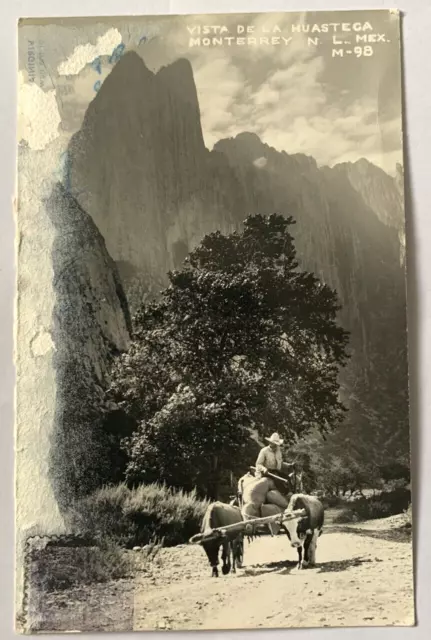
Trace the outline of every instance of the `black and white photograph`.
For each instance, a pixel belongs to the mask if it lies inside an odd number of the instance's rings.
[[[400,13],[395,10],[20,19],[18,27],[17,297],[16,302],[16,630],[20,633],[263,629],[313,627],[411,626],[415,624],[412,531]]]

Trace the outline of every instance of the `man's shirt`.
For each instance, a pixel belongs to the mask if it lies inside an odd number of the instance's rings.
[[[269,446],[265,446],[260,452],[257,459],[256,464],[256,468],[259,473],[263,471],[262,467],[269,469],[280,470],[282,466],[282,453],[279,447],[274,452]]]

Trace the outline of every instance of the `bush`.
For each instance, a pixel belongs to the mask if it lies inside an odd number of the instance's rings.
[[[336,524],[345,524],[355,522],[359,521],[357,516],[352,509],[348,508],[344,508],[340,513],[335,516],[333,522]]]
[[[403,488],[398,488],[392,491],[379,493],[380,495],[367,498],[361,498],[353,502],[334,519],[334,522],[339,524],[364,520],[383,518],[402,513],[409,507],[411,497],[409,489]]]
[[[321,501],[325,509],[337,507],[345,503],[344,502],[343,499],[339,496],[335,495],[325,495],[319,498]]]
[[[190,537],[198,531],[204,514],[209,502],[205,500],[199,500],[194,491],[187,493],[181,490],[177,491],[158,484],[142,485],[130,490],[124,483],[113,487],[102,488],[91,495],[75,502],[69,513],[69,523],[73,532],[96,540],[111,539],[121,546],[128,548],[147,545],[155,540],[162,541],[167,547],[187,542]]]
[[[32,584],[40,590],[45,592],[68,589],[75,586],[109,581],[130,576],[133,572],[133,563],[130,557],[116,545],[109,541],[104,541],[98,546],[84,546],[72,547],[68,545],[57,544],[39,545],[32,549],[30,553]]]
[[[401,478],[399,479],[390,480],[387,482],[385,482],[384,486],[384,490],[387,492],[392,492],[399,489],[404,489],[409,487],[409,484],[405,479]]]
[[[404,461],[404,463],[400,461],[395,461],[385,465],[381,465],[379,469],[380,475],[384,482],[397,481],[403,480],[405,484],[410,483],[410,468],[409,461]]]

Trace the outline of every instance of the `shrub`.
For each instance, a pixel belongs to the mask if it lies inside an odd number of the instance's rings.
[[[345,503],[344,502],[343,500],[340,496],[332,495],[326,495],[319,498],[321,501],[325,509],[337,507]]]
[[[334,522],[339,524],[364,520],[382,518],[402,513],[408,508],[410,501],[410,491],[405,488],[398,488],[389,492],[383,492],[376,496],[372,496],[368,498],[363,497],[350,503],[348,508],[345,509],[334,518]]]
[[[124,483],[114,487],[102,488],[91,495],[75,502],[69,513],[69,523],[73,532],[98,540],[103,539],[111,539],[121,546],[129,548],[146,545],[155,540],[163,540],[166,547],[186,542],[199,529],[202,518],[209,503],[205,500],[198,499],[195,491],[188,493],[181,490],[176,490],[155,483],[130,489]]]
[[[399,489],[404,489],[409,487],[409,483],[404,479],[403,478],[399,478],[399,479],[390,480],[384,484],[384,490],[387,492],[392,492]]]
[[[359,521],[357,516],[352,509],[348,508],[344,508],[340,513],[335,516],[333,522],[337,524],[343,524],[355,522]]]
[[[389,492],[382,492],[378,498],[389,505],[390,513],[389,515],[393,515],[401,513],[405,511],[408,507],[411,501],[411,493],[408,487],[399,487]]]
[[[132,559],[116,545],[109,541],[104,541],[98,546],[83,546],[73,547],[69,545],[63,546],[61,542],[57,544],[40,545],[32,549],[30,553],[31,581],[39,590],[45,592],[68,589],[75,586],[102,582],[127,577],[133,573],[133,564]]]
[[[381,478],[386,482],[394,481],[398,481],[402,480],[406,484],[410,482],[410,468],[409,461],[394,461],[390,463],[380,466],[379,470]]]

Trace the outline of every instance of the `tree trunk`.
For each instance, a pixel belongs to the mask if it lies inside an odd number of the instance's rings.
[[[218,456],[213,454],[212,461],[212,468],[211,473],[208,484],[208,496],[210,499],[215,501],[219,499],[219,491],[220,473],[218,467]]]

